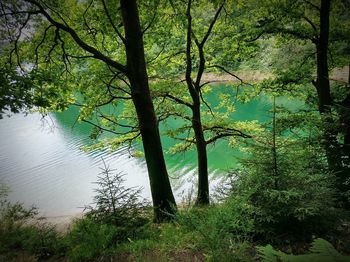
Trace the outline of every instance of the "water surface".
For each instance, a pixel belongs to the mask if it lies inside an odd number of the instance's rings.
[[[52,114],[44,119],[37,113],[27,115],[17,114],[9,118],[5,117],[0,122],[0,179],[11,188],[10,200],[23,202],[27,206],[34,204],[39,207],[42,214],[50,216],[71,215],[81,211],[80,207],[91,203],[93,194],[94,182],[103,165],[102,158],[112,168],[125,173],[126,186],[143,186],[143,197],[150,199],[149,181],[144,159],[131,157],[128,150],[122,148],[115,152],[104,151],[84,152],[79,148],[92,142],[89,137],[91,128],[89,124],[76,122],[78,111],[75,107],[64,112]],[[212,173],[222,173],[231,168],[236,162],[237,151],[229,148],[226,141],[221,141],[208,148],[209,168]],[[196,151],[192,151],[175,155],[166,154],[166,160],[169,171],[171,177],[190,175],[195,173],[196,159]],[[265,121],[269,119],[269,115],[267,111],[269,102],[263,99],[259,99],[243,105],[237,104],[233,118],[237,120],[256,120]],[[178,201],[184,188],[191,186],[187,178],[182,180],[176,179],[172,181]],[[168,138],[161,137],[165,150],[176,142]]]

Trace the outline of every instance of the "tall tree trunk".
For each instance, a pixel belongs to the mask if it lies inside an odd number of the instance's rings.
[[[331,98],[329,76],[327,54],[328,50],[329,28],[330,0],[321,0],[320,21],[320,33],[319,38],[316,44],[317,58],[317,74],[316,87],[318,96],[319,104],[319,110],[321,114],[330,113],[331,109],[332,100]]]
[[[348,176],[342,166],[340,146],[336,138],[337,132],[334,127],[335,123],[332,117],[331,112],[332,99],[330,91],[330,86],[328,66],[328,57],[329,25],[330,8],[331,0],[321,0],[320,17],[320,33],[318,41],[316,42],[317,60],[317,78],[315,83],[314,83],[317,90],[319,106],[319,111],[323,120],[324,126],[324,145],[327,157],[328,165],[331,171],[335,173],[337,180],[337,187],[340,192],[343,193],[348,190],[348,186],[345,183]],[[345,197],[341,197],[340,200],[347,206],[347,201]]]
[[[343,147],[344,155],[345,156],[347,157],[347,161],[350,166],[350,93],[349,93],[346,98],[342,101],[341,106],[342,107],[340,111],[341,121],[343,132],[344,139],[344,143]]]
[[[343,160],[342,158],[343,164],[342,177],[341,181],[348,181],[348,183],[343,184],[342,192],[349,192],[350,194],[350,68],[349,66],[348,87],[349,89],[346,98],[341,102],[340,107],[339,113],[340,115],[340,123],[342,127],[342,130],[344,138],[342,148]],[[349,199],[345,199],[345,208],[349,210],[350,210],[350,203]]]
[[[339,150],[335,151],[338,146],[334,132],[333,128],[334,124],[331,114],[331,110],[332,100],[330,90],[330,86],[328,64],[327,56],[328,50],[329,28],[330,0],[321,0],[320,19],[320,33],[318,41],[316,42],[317,60],[317,78],[315,84],[318,96],[319,111],[323,120],[324,126],[324,145],[326,152],[327,156],[328,164],[331,170],[338,172],[339,170]]]
[[[193,106],[192,114],[192,127],[194,131],[195,135],[196,143],[197,156],[198,166],[198,190],[197,194],[196,205],[209,205],[209,192],[208,169],[208,163],[207,156],[206,143],[204,135],[201,121],[200,108],[199,95],[197,95],[196,101]]]
[[[200,62],[199,71],[197,75],[197,80],[194,85],[193,81],[191,77],[192,69],[191,46],[192,39],[191,37],[192,33],[192,28],[191,5],[192,1],[188,0],[187,10],[186,14],[187,16],[187,28],[186,51],[186,71],[185,75],[186,79],[186,83],[193,102],[191,109],[192,109],[192,129],[194,130],[195,136],[197,153],[198,169],[198,189],[197,196],[196,205],[209,205],[209,193],[208,170],[208,163],[207,158],[206,143],[204,135],[201,121],[200,102],[200,81],[202,73],[203,73],[205,60],[204,59],[203,51],[201,48]]]
[[[340,115],[341,119],[340,119],[342,127],[342,130],[344,138],[344,143],[343,147],[344,155],[347,159],[346,160],[346,164],[350,166],[350,66],[349,64],[348,81],[347,85],[348,87],[348,93],[344,100],[341,102],[340,107],[341,105],[340,111]]]
[[[131,87],[132,99],[135,106],[138,119],[149,176],[155,216],[155,221],[159,222],[170,219],[176,210],[176,203],[172,192],[162,149],[157,119],[155,113],[153,103],[150,94],[148,79],[144,54],[143,38],[139,18],[136,0],[120,0],[122,14],[125,33],[128,77],[130,82]]]
[[[278,168],[277,155],[276,136],[276,99],[274,95],[273,100],[273,112],[272,131],[272,148],[273,166],[274,184],[276,191],[278,188]]]

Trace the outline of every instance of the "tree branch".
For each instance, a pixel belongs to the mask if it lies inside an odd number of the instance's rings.
[[[151,27],[155,20],[157,14],[157,10],[159,2],[160,1],[155,1],[154,12],[151,20],[146,27],[142,30],[142,34],[145,34],[150,27]]]
[[[109,117],[108,117],[99,111],[98,110],[99,116],[99,117],[104,119],[114,124],[115,125],[126,128],[129,128],[133,130],[138,130],[138,126],[134,126],[123,124],[120,123],[114,120]]]
[[[208,29],[205,35],[200,43],[200,45],[202,48],[210,35],[213,28],[220,14],[221,10],[222,10],[226,0],[223,0],[222,4],[220,6],[216,12],[214,17],[210,24]]]
[[[206,106],[210,112],[213,118],[214,117],[215,117],[213,112],[211,108],[208,103],[204,100],[204,98],[200,89],[199,90],[200,97],[202,101]]]
[[[203,128],[203,130],[208,131],[214,131],[217,129],[221,130],[213,137],[212,137],[205,142],[208,144],[214,143],[217,140],[221,138],[226,137],[238,136],[244,138],[252,138],[252,136],[244,133],[241,131],[237,129],[220,127],[221,126],[216,126],[208,128],[208,127]]]
[[[320,7],[307,0],[304,0],[304,2],[308,4],[318,11],[320,11]]]
[[[187,15],[187,31],[186,50],[186,71],[185,76],[187,85],[191,94],[192,95],[195,91],[193,85],[193,81],[191,77],[192,67],[191,48],[191,44],[192,26],[191,7],[192,0],[188,0],[186,15]]]
[[[125,39],[119,31],[117,27],[115,25],[108,11],[108,9],[104,0],[101,0],[103,5],[104,10],[108,19],[114,30],[118,36],[122,41],[125,45],[126,44],[126,40]]]
[[[318,32],[316,25],[310,20],[312,19],[307,18],[309,17],[303,16],[303,19],[309,23],[311,27],[312,27],[315,32]]]
[[[243,84],[247,85],[252,86],[252,84],[246,82],[242,79],[228,70],[224,67],[219,65],[210,65],[212,66],[208,66],[208,68],[217,68],[223,71],[233,77],[240,81],[241,85]]]
[[[193,107],[193,105],[183,100],[172,95],[168,93],[163,96],[166,97],[178,103],[186,106],[192,109]]]
[[[91,121],[84,119],[82,119],[82,121],[87,123],[93,126],[98,128],[99,129],[113,134],[120,135],[127,135],[125,134],[133,133],[133,131],[125,132],[118,132],[99,126],[101,125],[96,124]]]
[[[34,5],[38,8],[39,8],[40,13],[52,24],[57,28],[62,30],[70,34],[73,39],[81,48],[90,53],[93,54],[94,58],[95,58],[104,62],[114,68],[125,74],[128,74],[127,69],[125,66],[113,60],[107,56],[106,56],[99,51],[82,40],[78,35],[76,31],[67,25],[61,23],[53,19],[45,9],[37,1],[33,0],[25,0],[25,1]]]

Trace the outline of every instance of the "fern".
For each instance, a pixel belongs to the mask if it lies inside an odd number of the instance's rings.
[[[302,255],[297,255],[287,254],[283,252],[276,250],[270,245],[263,247],[259,247],[257,248],[259,255],[263,262],[307,262],[311,261],[324,262],[350,262],[350,256],[345,256],[339,253],[330,243],[323,239],[319,238],[314,240],[310,249],[310,253]]]

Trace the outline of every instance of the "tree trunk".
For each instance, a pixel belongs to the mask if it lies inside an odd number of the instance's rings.
[[[200,80],[204,69],[204,65],[205,61],[202,48],[200,50],[200,64],[195,86],[191,77],[192,69],[191,46],[192,24],[191,9],[191,5],[192,1],[188,0],[186,13],[187,17],[187,25],[186,48],[186,71],[185,75],[186,79],[186,83],[193,102],[191,107],[192,113],[192,129],[194,130],[195,136],[197,153],[198,169],[198,189],[197,196],[196,205],[209,205],[209,192],[208,171],[208,167],[206,147],[206,143],[204,135],[201,121],[200,102]]]
[[[343,165],[343,169],[341,177],[342,182],[343,181],[348,181],[350,178],[350,89],[345,99],[341,102],[339,111],[340,117],[340,122],[342,127],[342,131],[344,138],[344,140],[342,146],[342,150],[343,160],[342,158]],[[342,189],[341,187],[342,192],[350,192],[350,183],[344,184],[343,182]],[[350,203],[349,199],[345,199],[345,207],[346,209],[350,210]],[[349,74],[348,85],[350,88],[350,66],[349,69]]]
[[[329,168],[335,172],[339,172],[339,157],[338,144],[336,140],[336,136],[334,130],[332,130],[334,126],[334,122],[331,115],[331,108],[332,100],[330,90],[330,86],[327,56],[328,49],[329,29],[330,1],[328,0],[321,0],[320,21],[320,33],[318,41],[316,42],[317,60],[317,78],[315,84],[317,90],[319,107],[319,111],[323,120],[325,130],[324,133],[324,146],[326,151]]]
[[[122,14],[125,33],[128,77],[130,82],[133,103],[134,103],[138,119],[149,176],[155,216],[155,221],[160,222],[171,219],[176,209],[176,203],[172,192],[162,149],[157,119],[155,113],[153,104],[150,93],[144,53],[143,38],[139,18],[136,0],[120,0]]]
[[[350,170],[350,66],[349,64],[348,81],[348,93],[345,99],[341,102],[340,106],[341,106],[339,111],[341,124],[342,126],[342,130],[344,138],[343,151],[343,155],[347,158],[345,162],[349,167]]]
[[[342,166],[341,157],[341,152],[339,144],[336,139],[337,131],[334,126],[335,122],[332,117],[331,112],[332,99],[330,91],[330,86],[328,66],[328,55],[329,27],[330,5],[331,0],[321,0],[320,17],[320,33],[318,41],[316,42],[317,60],[317,78],[315,84],[317,90],[319,106],[319,111],[323,120],[324,126],[324,147],[326,152],[329,169],[336,174],[337,182],[337,187],[341,194],[349,189],[345,183],[348,176]],[[340,199],[346,206],[348,205],[346,197],[341,196]]]
[[[340,113],[342,129],[343,134],[344,138],[344,143],[343,148],[344,154],[347,158],[347,162],[350,166],[350,92],[342,102],[341,105]],[[350,87],[350,82],[349,85]]]
[[[198,190],[197,194],[196,205],[209,205],[209,193],[208,170],[208,164],[206,147],[206,143],[203,132],[201,120],[200,109],[199,94],[193,105],[192,114],[193,112],[192,119],[192,127],[194,131],[195,135],[196,143],[197,156],[198,166]]]
[[[328,49],[329,29],[330,2],[329,0],[321,0],[320,23],[320,34],[319,39],[316,44],[317,58],[317,76],[316,85],[319,103],[319,110],[321,114],[326,113],[330,113],[332,100],[331,98],[329,76],[327,56]]]
[[[274,182],[275,190],[279,189],[278,188],[278,166],[277,155],[276,136],[276,99],[274,95],[273,100],[273,112],[272,131],[272,148],[273,166],[273,170]]]

